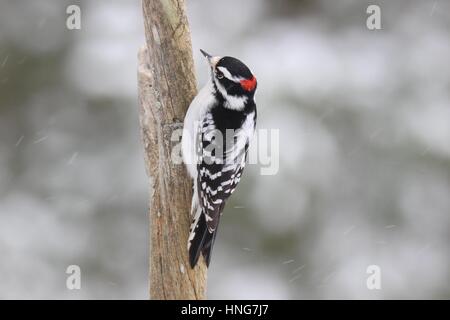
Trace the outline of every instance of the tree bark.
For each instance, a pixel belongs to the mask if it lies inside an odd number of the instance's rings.
[[[147,174],[150,179],[150,298],[155,299],[206,299],[206,282],[207,268],[202,258],[194,269],[189,268],[187,242],[190,223],[190,206],[192,194],[192,183],[183,164],[176,160],[180,150],[181,136],[180,131],[187,108],[197,92],[189,27],[185,11],[184,0],[143,0],[143,10],[145,26],[146,48],[140,49],[138,70],[140,110],[140,123],[145,152],[145,162]]]

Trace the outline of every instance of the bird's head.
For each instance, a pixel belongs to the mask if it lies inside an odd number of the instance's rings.
[[[228,107],[232,109],[240,109],[242,104],[244,104],[248,101],[253,99],[257,86],[257,80],[248,67],[242,62],[236,58],[225,56],[226,57],[213,56],[200,49],[201,52],[207,59],[211,68],[211,73],[212,81],[217,92],[219,94],[228,102]]]

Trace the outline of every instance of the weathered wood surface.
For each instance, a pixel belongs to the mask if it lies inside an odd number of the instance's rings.
[[[180,132],[185,114],[190,103],[197,92],[189,27],[185,11],[184,0],[142,0],[143,7],[146,41],[146,47],[139,51],[139,65],[138,69],[141,131],[145,150],[145,160],[146,170],[150,180],[150,299],[205,299],[207,269],[203,258],[193,271],[190,267],[188,260],[187,243],[190,221],[189,213],[192,194],[191,182],[183,165],[172,158],[173,148],[181,143],[181,136],[175,133]],[[173,142],[173,137],[180,138]]]

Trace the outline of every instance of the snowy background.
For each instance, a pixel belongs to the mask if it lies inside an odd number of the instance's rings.
[[[208,72],[199,47],[216,54],[237,56],[249,65],[258,78],[258,128],[280,129],[280,169],[276,176],[261,176],[258,165],[249,165],[238,190],[227,205],[209,270],[209,298],[272,298],[279,299],[344,298],[450,298],[450,3],[446,1],[353,1],[345,0],[263,1],[259,0],[231,1],[187,0],[199,84],[204,83]],[[0,0],[0,298],[50,298],[73,299],[147,298],[147,184],[139,131],[136,80],[137,50],[144,42],[140,1],[112,0],[67,1],[47,0]],[[80,3],[82,11],[82,30],[70,31],[65,28],[66,6]],[[65,268],[74,263],[82,269],[82,290],[67,290]],[[382,30],[371,31],[366,28],[367,5],[379,4],[382,16]],[[366,268],[374,263],[382,269],[382,290],[368,290]]]

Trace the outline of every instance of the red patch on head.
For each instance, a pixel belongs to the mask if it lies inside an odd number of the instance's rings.
[[[250,79],[241,80],[240,83],[243,89],[247,91],[251,91],[255,89],[256,85],[257,82],[255,77],[254,76]]]

